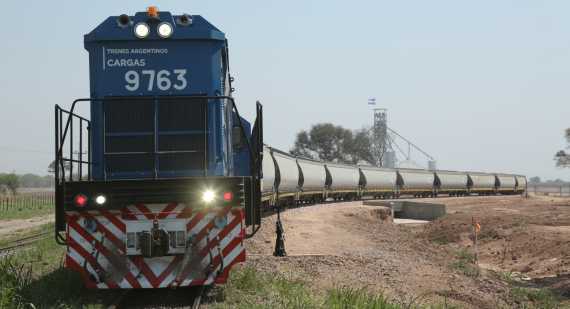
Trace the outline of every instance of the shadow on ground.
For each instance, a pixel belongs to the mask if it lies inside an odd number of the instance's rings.
[[[551,277],[537,278],[533,279],[530,283],[531,287],[545,288],[549,289],[558,295],[561,299],[566,300],[570,300],[570,273],[566,274],[561,274],[555,277]]]

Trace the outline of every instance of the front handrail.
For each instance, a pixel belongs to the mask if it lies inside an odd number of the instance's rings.
[[[101,98],[80,98],[74,100],[69,110],[66,110],[55,104],[55,158],[54,167],[56,187],[56,204],[62,203],[62,197],[65,190],[65,183],[69,181],[74,181],[74,165],[77,165],[79,174],[78,176],[79,180],[83,180],[83,167],[87,164],[87,180],[92,181],[92,168],[94,164],[91,159],[92,155],[90,147],[92,131],[90,130],[91,124],[90,120],[76,113],[77,106],[84,102],[126,101],[135,99],[138,100],[159,101],[162,99],[170,100],[174,99],[211,100],[227,100],[236,116],[238,125],[250,155],[250,164],[255,183],[260,181],[261,175],[260,167],[261,159],[260,155],[255,148],[264,143],[256,141],[254,145],[247,136],[247,132],[236,105],[233,97],[229,96],[147,96],[143,97],[123,97]],[[73,132],[74,128],[74,120],[79,122],[80,136],[78,158],[74,158],[73,146],[74,142]],[[87,136],[88,140],[87,145],[87,161],[83,157],[83,124],[86,123],[88,132]],[[57,204],[56,207],[56,226],[58,221],[63,221],[63,211],[58,215]],[[66,242],[58,232],[65,228],[56,228],[56,239]],[[70,157],[64,157],[64,152],[69,139],[69,145]],[[257,194],[254,194],[254,199],[253,203],[257,203]],[[65,175],[67,166],[69,167],[69,176]],[[258,112],[262,107],[257,103]],[[262,135],[257,138],[262,140],[263,139]],[[62,119],[67,116],[65,121]]]
[[[231,106],[237,117],[237,121],[244,140],[250,153],[250,163],[254,166],[258,163],[255,157],[255,151],[252,144],[247,137],[247,134],[233,97],[229,96],[147,96],[143,97],[137,97],[136,100],[154,101],[162,99],[191,99],[200,100],[198,99],[213,100],[218,99],[231,101]],[[72,126],[71,124],[73,119],[71,115],[85,121],[90,121],[74,113],[77,104],[83,102],[102,102],[111,100],[114,101],[122,101],[133,100],[133,97],[115,97],[111,98],[82,98],[74,100],[69,111],[65,111],[56,104],[56,110],[59,109],[71,116],[67,119],[63,133],[60,138],[61,144],[56,146],[56,164],[58,159],[62,157],[66,138]],[[64,170],[63,161],[57,166]],[[90,162],[86,164],[93,164]]]

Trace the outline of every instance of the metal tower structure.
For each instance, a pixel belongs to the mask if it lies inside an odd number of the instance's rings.
[[[374,123],[372,129],[372,154],[375,160],[374,164],[379,167],[395,167],[395,155],[389,134],[389,129],[387,125],[387,108],[373,108],[374,116]],[[369,105],[375,105],[375,99],[369,99]]]
[[[371,148],[375,166],[382,167],[393,168],[397,166],[402,167],[406,167],[425,168],[413,160],[412,149],[427,158],[427,168],[431,170],[436,170],[436,161],[432,156],[394,130],[387,126],[387,108],[373,108],[374,118],[373,126],[370,131],[372,143]],[[368,101],[368,105],[376,105],[376,99],[371,97]],[[399,161],[396,151],[397,149],[401,158]]]
[[[407,139],[391,128],[387,128],[389,135],[391,145],[394,145],[401,155],[403,159],[399,164],[399,167],[424,168],[424,167],[414,161],[412,157],[412,149],[418,152],[426,158],[427,158],[427,170],[436,170],[436,160],[430,155],[425,151]],[[400,140],[407,146],[407,150],[400,146]]]

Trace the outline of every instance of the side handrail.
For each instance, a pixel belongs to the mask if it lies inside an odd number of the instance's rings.
[[[252,164],[255,164],[254,157],[255,152],[251,143],[247,138],[246,132],[233,97],[229,96],[149,96],[145,97],[139,97],[136,99],[152,101],[162,99],[193,99],[197,100],[201,99],[208,100],[226,100],[230,101],[233,109],[236,114],[238,120],[238,124],[249,151],[252,155]],[[74,100],[69,111],[65,111],[56,104],[56,110],[59,109],[70,115],[73,115],[88,122],[88,120],[74,113],[77,104],[81,102],[101,102],[110,100],[114,101],[127,100],[132,100],[134,97],[114,97],[112,98],[83,98]],[[68,117],[62,134],[60,140],[61,141],[60,146],[56,145],[56,160],[62,157],[65,139],[66,139],[71,127],[72,117]],[[64,170],[63,160],[59,167]]]

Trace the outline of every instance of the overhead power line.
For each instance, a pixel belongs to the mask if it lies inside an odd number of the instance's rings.
[[[6,147],[0,146],[0,152],[4,152],[23,153],[34,153],[48,155],[54,155],[54,153],[53,152],[45,151],[34,149],[30,149],[16,148]]]

